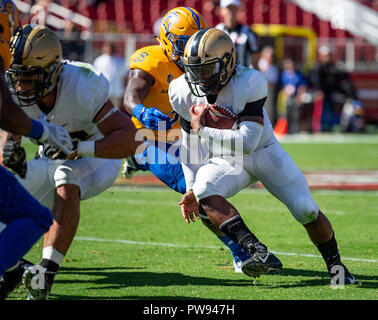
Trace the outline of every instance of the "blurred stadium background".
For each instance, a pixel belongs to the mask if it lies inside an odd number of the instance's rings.
[[[339,68],[349,73],[358,97],[361,102],[364,122],[363,132],[377,132],[378,112],[378,0],[319,0],[315,1],[305,0],[241,0],[243,8],[239,12],[240,23],[248,24],[261,38],[261,47],[269,45],[274,46],[275,63],[281,69],[283,58],[291,58],[305,75],[313,66],[317,58],[317,49],[326,44],[331,50],[333,59]],[[157,35],[160,18],[170,9],[179,6],[189,6],[197,9],[206,19],[209,27],[213,27],[221,21],[219,4],[220,0],[49,0],[14,0],[21,13],[21,24],[32,22],[47,25],[58,33],[64,44],[64,57],[73,60],[80,60],[92,63],[101,53],[102,44],[108,40],[115,45],[116,53],[122,57],[127,68],[130,55],[140,47],[157,43],[153,35]],[[308,121],[316,121],[312,117],[316,112],[316,99],[312,99],[312,105],[306,117]],[[312,123],[309,127],[303,124],[302,131],[322,131],[316,123]],[[334,130],[338,131],[337,125]]]

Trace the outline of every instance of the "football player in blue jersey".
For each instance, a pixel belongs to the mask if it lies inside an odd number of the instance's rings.
[[[34,244],[49,228],[53,221],[52,214],[49,209],[43,206],[26,191],[17,181],[13,174],[7,171],[4,167],[0,166],[0,300],[5,299],[12,290],[20,284],[26,261],[21,259]],[[13,100],[9,91],[4,74],[10,64],[11,56],[9,44],[12,35],[18,25],[18,15],[16,7],[11,0],[1,0],[0,6],[0,128],[15,135],[26,136],[41,142],[48,142],[58,147],[66,153],[70,153],[73,147],[70,136],[64,128],[52,125],[44,120],[31,120]]]

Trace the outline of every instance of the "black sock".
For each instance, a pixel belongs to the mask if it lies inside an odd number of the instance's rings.
[[[335,238],[334,233],[332,237],[328,242],[327,242],[319,244],[315,244],[322,256],[327,266],[328,270],[328,272],[331,268],[333,266],[341,263],[341,260],[337,245],[337,242]]]
[[[41,266],[45,268],[46,268],[47,272],[46,273],[46,278],[49,283],[52,284],[54,280],[55,275],[59,268],[59,265],[53,261],[48,259],[45,259],[43,258],[40,263]]]
[[[253,254],[259,246],[260,247],[266,250],[266,246],[259,242],[257,238],[248,228],[240,216],[234,216],[223,223],[218,227],[222,232],[231,238],[234,242],[238,243],[241,247]]]

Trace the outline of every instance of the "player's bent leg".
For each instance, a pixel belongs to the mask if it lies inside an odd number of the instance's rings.
[[[158,179],[177,192],[184,194],[186,191],[186,183],[181,163],[179,161],[179,149],[177,145],[155,141],[157,142],[147,141],[148,146],[143,154],[135,155],[135,157],[128,158],[124,168],[124,173],[126,177],[130,177],[130,173],[134,173],[138,170],[148,170],[154,174]],[[233,257],[233,263],[235,268],[235,272],[241,272],[241,264],[245,261],[250,258],[249,253],[221,232],[211,221],[200,207],[200,214],[203,216],[201,220],[205,226],[217,236],[217,238],[229,248]]]
[[[328,272],[331,278],[331,284],[338,278],[343,280],[338,280],[336,284],[340,285],[349,284],[355,284],[355,277],[351,274],[346,266],[341,262],[341,258],[339,252],[337,242],[331,224],[325,215],[319,210],[318,217],[313,221],[304,225],[305,228],[310,238],[317,248],[321,254],[324,260],[327,267]],[[340,276],[341,271],[343,275]]]
[[[79,223],[80,213],[80,190],[79,186],[72,184],[65,184],[56,188],[55,193],[55,198],[53,210],[54,220],[53,224],[48,232],[44,235],[44,248],[51,246],[58,251],[65,255],[75,235]]]
[[[42,258],[39,268],[36,266],[29,267],[25,272],[23,279],[23,283],[28,291],[28,300],[47,300],[53,284],[55,276],[63,259],[69,248],[76,233],[79,222],[80,212],[80,190],[77,185],[69,184],[64,184],[56,188],[55,193],[55,198],[53,210],[54,217],[54,221],[48,232],[44,236]],[[43,286],[33,286],[32,281],[38,272],[43,273],[39,276],[43,278]]]
[[[234,270],[237,274],[242,272],[242,263],[251,258],[251,256],[248,251],[247,251],[241,247],[229,237],[219,230],[219,229],[210,219],[206,214],[206,213],[200,205],[199,210],[199,215],[203,224],[213,233],[214,233],[221,242],[227,247],[228,247],[232,255],[233,259]]]
[[[244,274],[253,277],[257,277],[263,274],[274,270],[278,270],[282,268],[282,264],[273,254],[269,252],[266,246],[258,240],[256,236],[249,230],[235,208],[226,200],[222,196],[214,195],[201,200],[200,203],[203,207],[208,215],[220,229],[224,233],[229,236],[232,240],[236,242],[252,256],[242,263],[241,269]]]
[[[208,216],[221,231],[249,253],[251,257],[242,263],[242,270],[246,275],[256,277],[263,273],[282,268],[282,263],[271,253],[267,249],[247,227],[237,211],[225,198],[230,197],[251,183],[251,179],[250,175],[236,164],[231,164],[224,159],[212,158],[207,164],[202,166],[197,173],[197,177],[193,189],[196,196]]]
[[[158,179],[177,192],[184,194],[186,191],[186,183],[181,163],[179,161],[179,150],[178,146],[167,143],[159,142],[153,142],[149,141],[148,146],[143,154],[135,155],[135,157],[128,158],[124,167],[124,175],[128,178],[138,170],[148,170],[154,174]],[[249,253],[242,248],[219,230],[209,219],[201,208],[199,209],[203,212],[203,216],[201,220],[206,227],[216,235],[218,239],[228,247],[232,253],[235,272],[241,272],[241,264],[250,257]]]
[[[63,162],[56,168],[52,178],[55,182],[56,190],[55,195],[54,208],[53,212],[56,217],[54,223],[49,232],[44,239],[44,246],[42,258],[40,265],[44,271],[45,283],[46,285],[44,289],[39,288],[32,290],[30,285],[28,285],[28,281],[33,278],[32,274],[37,268],[30,269],[29,275],[24,276],[25,285],[29,288],[29,298],[34,299],[47,299],[55,276],[64,257],[67,252],[76,232],[79,221],[80,211],[80,200],[88,199],[102,192],[111,186],[117,178],[122,161],[118,159],[102,159],[96,158],[84,157],[77,160],[68,160]]]

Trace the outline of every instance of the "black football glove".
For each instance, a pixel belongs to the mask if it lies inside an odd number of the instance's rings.
[[[67,154],[66,154],[59,148],[53,145],[48,144],[44,144],[44,155],[49,158],[53,160],[62,160],[67,159]]]
[[[19,144],[9,139],[4,145],[2,154],[3,160],[3,165],[10,169],[14,172],[18,174],[21,178],[25,178],[27,170],[27,166],[26,155],[25,149]]]
[[[49,158],[53,160],[63,160],[68,159],[68,155],[63,151],[59,148],[53,145],[48,144],[44,144],[44,155]],[[78,141],[74,141],[72,142],[73,146],[73,150],[77,148]]]

